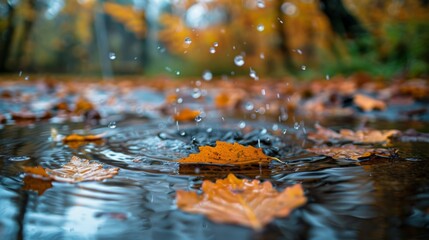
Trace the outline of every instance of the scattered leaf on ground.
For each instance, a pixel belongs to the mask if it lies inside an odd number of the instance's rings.
[[[356,143],[363,143],[367,144],[376,143],[384,143],[389,142],[390,138],[401,133],[397,130],[375,130],[367,129],[355,131],[347,129],[341,129],[339,133],[328,128],[325,128],[319,125],[316,125],[317,132],[315,133],[310,132],[307,137],[311,140],[317,143],[325,143],[330,142],[335,143],[343,141],[350,141]]]
[[[227,178],[216,180],[216,183],[206,180],[203,182],[202,187],[203,194],[199,195],[195,192],[189,192],[181,190],[177,191],[176,201],[179,208],[187,212],[204,214],[210,219],[219,223],[225,223],[238,224],[250,227],[256,230],[260,230],[275,217],[285,217],[289,215],[292,210],[305,204],[307,200],[305,196],[301,185],[299,184],[286,188],[283,192],[279,192],[274,189],[271,183],[267,181],[262,183],[258,180],[237,179],[233,174],[229,174]]]
[[[380,100],[361,94],[356,94],[353,100],[356,105],[364,111],[367,112],[375,110],[385,110],[386,106],[386,103]]]
[[[396,151],[391,149],[375,148],[367,148],[362,146],[350,145],[346,145],[339,147],[326,147],[328,146],[323,147],[313,148],[307,149],[307,151],[326,156],[328,156],[336,160],[343,159],[361,160],[366,159],[370,157],[375,156],[386,158],[390,158],[396,156]]]
[[[193,110],[188,108],[184,108],[177,112],[174,116],[174,120],[177,121],[194,121],[196,117],[200,114],[200,111],[196,110]]]
[[[120,168],[104,168],[102,164],[91,162],[85,159],[81,159],[75,156],[73,156],[71,160],[61,168],[57,169],[50,169],[48,168],[44,169],[40,166],[36,167],[24,167],[24,171],[26,172],[28,176],[50,180],[73,183],[77,182],[86,181],[99,181],[104,179],[111,178],[117,174]]]
[[[256,148],[252,146],[244,146],[237,143],[232,143],[217,141],[215,147],[207,146],[203,146],[199,147],[200,152],[195,154],[191,154],[187,157],[179,160],[180,163],[195,164],[206,164],[229,165],[252,164],[260,163],[258,164],[267,164],[276,158],[267,156],[264,154],[261,148]]]

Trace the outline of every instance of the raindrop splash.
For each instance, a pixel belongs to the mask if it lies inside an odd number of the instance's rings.
[[[260,8],[265,8],[265,4],[264,0],[258,0],[257,3],[257,7]]]
[[[265,28],[263,24],[259,24],[257,27],[257,30],[260,32],[264,31],[264,27]]]
[[[216,49],[214,47],[210,47],[209,52],[212,54],[216,53]]]
[[[245,121],[241,121],[241,123],[240,121],[238,125],[240,129],[242,129],[246,127],[246,122]]]
[[[109,128],[113,129],[117,127],[117,125],[115,121],[111,121],[113,122],[109,122],[108,127]]]
[[[249,76],[255,80],[257,80],[255,81],[259,80],[259,78],[256,73],[256,71],[251,68],[250,67],[250,71]]]
[[[204,119],[199,115],[197,116],[196,116],[194,120],[198,123],[202,121]]]

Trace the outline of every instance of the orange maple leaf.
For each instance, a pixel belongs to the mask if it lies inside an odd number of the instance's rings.
[[[237,178],[233,174],[229,174],[226,179],[219,179],[214,183],[205,179],[202,185],[203,194],[199,195],[195,192],[189,192],[178,189],[176,197],[177,206],[185,212],[205,214],[209,219],[219,223],[225,223],[238,224],[250,227],[256,230],[260,230],[275,217],[285,217],[289,215],[292,210],[305,204],[307,200],[305,196],[301,185],[299,184],[286,188],[283,192],[279,192],[273,188],[272,184],[267,181],[262,183],[258,180],[241,180]]]
[[[257,163],[262,164],[267,164],[273,160],[279,160],[275,158],[268,156],[264,154],[261,148],[256,148],[252,146],[244,146],[237,143],[231,143],[219,141],[216,141],[216,147],[207,146],[203,146],[199,147],[200,152],[196,154],[191,154],[187,157],[181,159],[177,162],[181,163],[194,164],[206,164],[229,165],[234,165],[253,164]]]

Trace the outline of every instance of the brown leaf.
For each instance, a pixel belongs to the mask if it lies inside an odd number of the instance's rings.
[[[350,141],[356,143],[363,143],[367,144],[376,143],[385,143],[390,141],[390,138],[401,133],[397,130],[376,130],[366,129],[362,130],[354,131],[347,129],[341,129],[339,133],[336,132],[328,128],[325,128],[319,125],[316,125],[317,133],[309,133],[307,137],[311,140],[315,142],[320,143],[332,142],[334,143],[344,141]]]
[[[56,169],[50,169],[48,168],[44,169],[40,166],[36,167],[24,167],[24,171],[31,176],[37,178],[42,178],[48,180],[53,180],[63,182],[68,182],[72,183],[84,181],[99,181],[104,179],[111,178],[117,174],[120,168],[111,168],[105,169],[102,164],[91,162],[85,159],[81,159],[75,156],[73,156],[69,163],[65,164],[62,168]]]
[[[62,141],[67,144],[70,148],[78,148],[83,145],[87,144],[91,142],[97,144],[102,144],[103,142],[103,134],[95,135],[84,135],[72,134],[63,138]]]
[[[353,100],[356,105],[364,111],[367,112],[375,110],[384,110],[386,107],[386,103],[380,100],[375,99],[371,97],[361,94],[356,94]]]
[[[206,164],[229,165],[252,164],[260,163],[258,164],[268,164],[270,161],[275,159],[275,158],[267,156],[264,154],[261,148],[256,148],[252,146],[244,146],[237,143],[232,143],[217,141],[215,147],[207,146],[203,146],[199,147],[200,152],[196,154],[191,154],[187,157],[181,159],[177,162],[181,163],[194,164]]]
[[[34,191],[38,193],[38,195],[42,195],[46,190],[52,187],[52,181],[50,180],[46,180],[38,178],[35,178],[31,176],[25,176],[23,182],[24,180],[24,185],[22,188],[23,190],[27,190]]]
[[[306,150],[320,155],[328,156],[332,158],[337,160],[342,159],[346,159],[359,160],[366,159],[370,157],[375,156],[386,158],[390,158],[396,156],[396,151],[388,149],[376,148],[368,148],[359,146],[351,145],[346,145],[339,147],[327,147],[311,148]]]
[[[199,195],[194,192],[189,192],[181,190],[177,191],[176,201],[179,208],[186,212],[203,214],[215,222],[237,224],[249,227],[259,231],[275,217],[285,217],[289,215],[292,210],[305,204],[307,200],[300,184],[286,188],[283,192],[279,192],[274,189],[271,183],[267,181],[262,183],[258,180],[237,179],[233,174],[229,174],[227,178],[216,180],[216,183],[206,180],[203,182],[202,187],[203,194]]]
[[[187,108],[185,108],[177,112],[174,116],[175,121],[194,121],[195,119],[200,113],[198,110],[194,110]]]
[[[104,135],[86,135],[72,134],[65,137],[64,136],[63,142],[82,142],[97,141],[102,140],[102,136]]]

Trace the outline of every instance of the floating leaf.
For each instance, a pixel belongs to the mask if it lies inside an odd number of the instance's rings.
[[[347,129],[341,129],[339,133],[327,128],[325,128],[317,124],[316,127],[317,133],[308,133],[308,139],[309,139],[318,143],[322,143],[331,142],[335,143],[337,142],[346,141],[357,143],[368,143],[366,144],[375,143],[384,143],[389,142],[390,138],[400,133],[400,131],[396,130],[376,130],[366,129],[362,130],[354,131]]]
[[[179,208],[186,212],[203,214],[215,222],[237,224],[249,227],[259,231],[275,217],[285,217],[289,215],[292,210],[305,204],[307,200],[300,184],[286,188],[283,192],[279,192],[274,189],[271,183],[267,181],[262,183],[258,180],[237,179],[233,174],[229,174],[227,178],[216,180],[216,183],[206,180],[203,182],[202,187],[203,194],[199,195],[195,192],[189,192],[181,190],[177,191],[176,201]]]
[[[97,141],[102,140],[103,135],[102,134],[96,135],[86,135],[72,134],[65,137],[64,136],[63,142],[84,142]]]
[[[375,110],[384,110],[386,107],[386,103],[380,100],[375,99],[371,97],[361,94],[356,94],[353,100],[356,105],[364,111],[367,112]]]
[[[44,169],[40,166],[36,167],[24,167],[24,171],[30,176],[37,178],[41,178],[47,180],[53,180],[63,182],[69,182],[71,183],[85,181],[99,181],[104,179],[111,178],[117,174],[120,168],[104,168],[102,164],[91,162],[85,159],[81,159],[75,156],[73,156],[69,163],[65,164],[62,168],[56,169],[50,169],[48,168]]]
[[[361,160],[366,159],[370,157],[375,156],[386,158],[390,158],[396,156],[396,152],[395,150],[379,148],[368,148],[360,146],[350,145],[346,145],[339,147],[325,147],[311,148],[306,150],[320,155],[328,156],[336,160],[343,159]]]
[[[194,121],[195,119],[200,113],[198,110],[194,110],[187,108],[185,108],[179,111],[174,115],[174,119],[177,121]]]
[[[216,141],[216,147],[207,146],[203,146],[199,147],[200,152],[196,154],[191,154],[187,157],[179,160],[180,163],[195,164],[206,164],[229,165],[252,164],[260,163],[258,164],[267,164],[271,161],[277,159],[272,157],[266,156],[263,152],[261,148],[256,148],[252,146],[244,146],[237,143],[231,143],[219,141]]]

